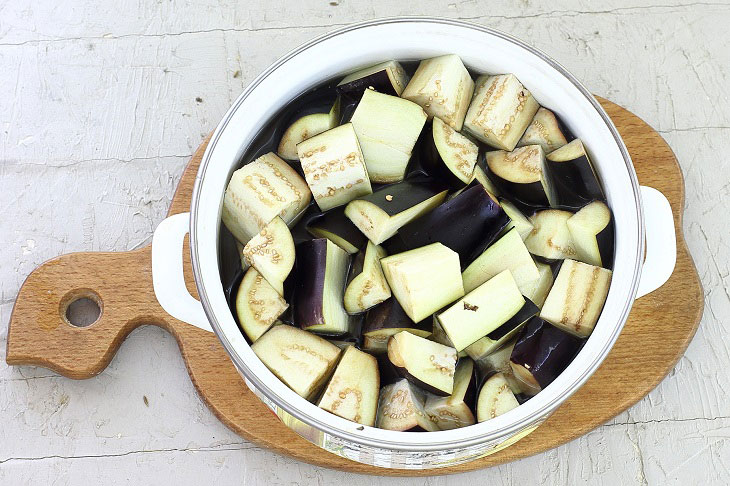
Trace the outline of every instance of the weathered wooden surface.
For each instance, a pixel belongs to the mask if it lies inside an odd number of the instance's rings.
[[[687,194],[684,230],[706,291],[706,313],[697,336],[669,378],[636,407],[590,435],[546,454],[482,472],[432,480],[433,485],[472,481],[509,484],[527,481],[553,484],[589,482],[611,484],[728,484],[730,409],[726,396],[730,355],[725,341],[730,307],[730,252],[723,222],[727,219],[730,163],[721,144],[730,134],[730,120],[725,107],[730,93],[726,80],[730,63],[725,41],[730,8],[725,2],[579,2],[574,0],[557,4],[510,1],[425,5],[416,11],[409,3],[379,1],[368,11],[347,2],[258,3],[235,8],[235,2],[212,2],[207,6],[174,2],[116,2],[112,7],[86,2],[0,3],[0,83],[6,94],[0,98],[0,207],[3,211],[0,275],[0,333],[4,336],[12,303],[25,276],[42,261],[62,253],[81,250],[124,250],[143,245],[164,215],[185,161],[247,81],[286,50],[334,25],[375,16],[416,13],[468,18],[511,32],[551,54],[583,80],[590,89],[628,107],[658,129],[673,147],[686,176]],[[108,369],[92,381],[76,382],[33,368],[9,368],[0,360],[0,407],[4,421],[0,433],[0,480],[3,484],[109,482],[147,483],[155,479],[192,483],[240,484],[241,480],[275,483],[375,484],[408,481],[365,478],[319,469],[256,449],[220,425],[195,395],[173,339],[162,331],[148,327],[134,332]]]

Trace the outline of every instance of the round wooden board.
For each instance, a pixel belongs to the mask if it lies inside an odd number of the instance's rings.
[[[631,154],[641,184],[656,188],[666,195],[673,209],[677,231],[677,263],[673,275],[662,288],[636,301],[627,324],[610,354],[596,373],[537,430],[511,447],[473,462],[440,469],[420,470],[391,470],[360,464],[322,450],[303,439],[282,424],[255,395],[248,390],[215,335],[176,320],[165,313],[155,299],[151,276],[150,247],[119,253],[79,253],[60,256],[42,265],[29,276],[20,291],[9,324],[7,362],[12,365],[35,365],[49,368],[71,378],[82,379],[94,376],[106,367],[128,333],[139,325],[152,324],[165,328],[175,336],[193,382],[204,401],[221,421],[246,439],[277,452],[317,465],[354,472],[380,475],[417,476],[463,472],[488,467],[546,451],[581,436],[635,404],[659,383],[685,351],[699,324],[703,307],[703,295],[699,279],[681,233],[684,198],[684,181],[674,154],[662,138],[649,126],[630,112],[606,100],[599,99],[617,126]],[[102,314],[97,322],[86,328],[74,328],[61,317],[66,305],[79,296],[90,296],[101,302]],[[170,215],[188,211],[195,176],[206,145],[206,140],[193,156],[181,180],[169,211]],[[189,251],[184,251],[188,288],[196,295],[190,270]],[[114,275],[99,269],[119,269]],[[684,305],[667,305],[679,301]]]

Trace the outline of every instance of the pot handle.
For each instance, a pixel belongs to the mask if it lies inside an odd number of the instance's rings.
[[[636,298],[639,298],[654,291],[666,283],[672,274],[676,263],[677,254],[676,249],[676,239],[674,219],[670,204],[666,197],[659,190],[646,186],[640,187],[644,211],[644,219],[646,239],[646,253]]]
[[[154,293],[160,305],[170,316],[204,330],[213,332],[201,303],[190,294],[186,287],[183,268],[183,247],[184,239],[189,231],[190,213],[180,213],[169,217],[162,221],[154,232],[152,243],[152,274]]]

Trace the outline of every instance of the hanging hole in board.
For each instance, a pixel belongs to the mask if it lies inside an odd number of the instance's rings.
[[[102,310],[101,300],[97,294],[92,291],[84,289],[73,291],[68,293],[63,300],[64,301],[60,309],[63,320],[71,326],[83,328],[90,326],[99,320],[101,316]]]

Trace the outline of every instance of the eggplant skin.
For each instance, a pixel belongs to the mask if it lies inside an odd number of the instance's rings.
[[[579,209],[594,200],[605,201],[605,195],[580,139],[575,140],[551,153],[546,158],[546,167],[552,178],[557,195],[557,206],[574,209]]]
[[[430,316],[415,324],[405,312],[405,311],[395,298],[392,297],[372,308],[367,312],[363,329],[363,334],[383,329],[398,328],[404,328],[424,330],[430,330],[431,324],[431,318]]]
[[[320,237],[320,234],[332,234],[346,242],[353,248],[363,249],[367,243],[367,239],[353,223],[345,215],[344,211],[346,206],[340,206],[323,213],[318,213],[311,216],[305,225],[307,232],[316,237]],[[346,251],[352,248],[344,248]],[[338,243],[336,240],[332,242]]]
[[[512,331],[514,328],[519,326],[529,319],[539,314],[540,310],[532,301],[525,297],[525,303],[519,311],[515,315],[502,325],[487,335],[489,339],[497,341]]]
[[[327,239],[315,239],[299,244],[296,248],[296,272],[297,278],[294,291],[294,321],[303,329],[324,323],[324,309],[323,305],[327,250]]]

